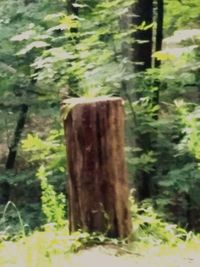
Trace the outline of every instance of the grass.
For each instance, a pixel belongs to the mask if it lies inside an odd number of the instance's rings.
[[[167,223],[155,212],[151,206],[145,204],[139,207],[132,201],[131,209],[134,229],[134,239],[127,244],[125,240],[110,239],[101,234],[90,234],[83,232],[77,232],[70,235],[68,230],[68,226],[56,228],[56,224],[48,224],[42,227],[42,229],[26,235],[23,224],[23,221],[16,207],[18,218],[22,229],[14,236],[0,237],[0,267],[77,267],[104,266],[132,267],[133,265],[136,267],[176,267],[199,266],[200,258],[200,235],[196,235],[191,232],[187,232],[176,225]],[[9,206],[7,205],[4,214]]]
[[[70,238],[68,232],[64,227],[62,230],[56,230],[53,226],[49,225],[42,231],[37,231],[33,232],[30,236],[24,237],[16,241],[5,241],[0,244],[0,266],[5,267],[10,266],[29,267],[33,267],[66,266],[61,263],[65,263],[69,256],[75,248],[75,244],[78,249],[78,243],[76,244],[74,239]],[[57,264],[54,263],[56,259]]]
[[[158,267],[181,267],[192,259],[196,259],[200,260],[200,237],[195,235],[194,235],[186,240],[180,240],[174,245],[167,243],[152,245],[151,238],[149,242],[135,241],[127,246],[119,246],[115,240],[110,240],[97,235],[92,236],[86,233],[77,232],[72,235],[69,235],[67,228],[57,230],[53,225],[46,225],[43,231],[34,231],[31,235],[21,238],[17,241],[4,241],[0,243],[0,267],[68,267],[93,266],[92,263],[97,266],[105,261],[106,266],[109,265],[125,267],[134,263],[134,266],[139,267],[151,266],[151,264]],[[88,247],[88,245],[93,245],[95,244],[99,244],[94,247]],[[103,243],[106,243],[104,251],[103,249]],[[184,254],[184,259],[180,256]],[[75,254],[78,250],[79,254]]]

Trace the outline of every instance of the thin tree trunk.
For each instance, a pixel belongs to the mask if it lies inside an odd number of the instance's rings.
[[[187,224],[187,228],[190,232],[193,228],[193,224],[194,225],[192,222],[192,211],[191,213],[192,209],[192,203],[190,195],[186,193],[185,196],[185,198],[187,203],[186,212]]]
[[[156,22],[157,20],[156,27],[155,46],[155,51],[159,51],[162,50],[163,32],[164,9],[164,0],[157,0],[157,7]],[[159,79],[155,79],[153,82],[153,86],[158,89],[154,91],[153,98],[152,103],[153,101],[154,106],[159,106],[160,102],[160,92],[161,84]],[[157,133],[156,131],[154,141],[152,145],[156,154],[159,155],[159,154],[157,142]],[[159,157],[158,155],[158,159],[154,167],[154,174],[159,173],[160,171]],[[153,195],[156,196],[158,192],[158,185],[154,182],[152,192],[153,190]],[[154,112],[153,117],[153,118],[156,122],[159,118],[159,109],[158,109]],[[154,66],[155,68],[159,68],[161,64],[161,61],[155,58],[154,62]]]
[[[127,237],[131,232],[131,222],[128,201],[129,196],[124,158],[124,114],[122,98],[100,98],[102,97],[86,101],[78,100],[77,104],[72,109],[64,123],[66,141],[69,172],[69,215],[70,231],[81,229],[91,232],[100,232],[112,237]],[[69,104],[74,101],[69,100]]]
[[[73,14],[77,16],[79,15],[79,8],[76,6],[75,5],[77,1],[75,0],[67,0],[67,10],[69,14]]]
[[[18,121],[16,127],[14,135],[13,140],[9,148],[9,152],[8,157],[6,163],[6,169],[13,169],[14,167],[15,162],[17,153],[17,147],[20,141],[22,132],[23,131],[26,119],[28,110],[28,106],[26,104],[22,104],[21,106],[21,110]]]
[[[163,27],[164,11],[164,1],[162,0],[157,0],[157,21],[156,34],[156,38],[155,51],[160,51],[162,49],[163,33]],[[160,65],[160,60],[155,59],[155,61],[154,63],[156,68],[158,68]]]
[[[152,61],[153,39],[153,27],[149,27],[149,28],[145,30],[139,29],[135,32],[133,36],[134,40],[132,61],[134,66],[134,70],[136,73],[143,72],[152,67]],[[145,26],[149,25],[153,23],[153,0],[137,0],[133,7],[133,12],[134,14],[132,22],[134,27],[138,27],[145,23]],[[144,170],[139,170],[137,174],[136,188],[137,186],[137,196],[139,200],[142,200],[151,197],[152,193],[152,177],[151,173]],[[139,133],[136,137],[136,145],[140,147],[143,153],[145,153],[152,150],[151,136],[150,133]],[[136,98],[138,99],[144,95],[140,92],[136,92]]]
[[[157,21],[156,34],[155,47],[155,51],[159,51],[162,50],[163,32],[163,28],[164,10],[164,1],[162,0],[157,0]],[[154,86],[158,88],[157,89],[154,93],[154,96],[153,101],[154,105],[159,105],[160,99],[159,101],[160,95],[160,82],[159,80],[155,80],[154,82]],[[161,63],[161,61],[155,58],[154,64],[155,68],[159,68]],[[158,111],[156,111],[154,117],[156,121],[158,118]]]
[[[133,62],[135,66],[135,70],[139,72],[140,71],[144,71],[152,66],[152,45],[153,31],[151,26],[150,28],[146,30],[142,30],[138,29],[134,34],[133,38],[135,39],[135,42],[133,46],[134,51],[133,56]],[[146,25],[149,25],[153,23],[153,0],[137,0],[133,8],[133,11],[136,16],[133,17],[133,25],[138,27],[139,26],[140,26],[144,21]]]
[[[22,132],[23,131],[27,115],[28,110],[28,106],[26,104],[22,104],[21,107],[21,109],[19,117],[14,134],[13,140],[9,148],[9,151],[7,159],[5,166],[6,169],[9,170],[13,169],[15,164],[17,153],[17,147],[20,141]],[[8,202],[10,197],[10,185],[9,183],[5,181],[6,182],[1,183],[1,198],[0,202],[3,204]]]
[[[77,76],[71,74],[68,78],[68,82],[67,80],[68,86],[68,95],[72,97],[76,97],[78,96],[77,91],[78,93],[79,84],[79,80]],[[79,14],[79,10],[78,6],[74,5],[78,2],[75,0],[66,0],[66,10],[68,15],[73,15],[78,16]],[[78,28],[74,27],[76,28],[71,28],[70,31],[72,35],[71,42],[73,42],[75,51],[74,52],[78,55],[79,53],[80,52],[75,50],[77,50],[76,46],[79,42],[78,32]]]

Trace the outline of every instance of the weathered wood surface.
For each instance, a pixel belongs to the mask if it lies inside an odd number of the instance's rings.
[[[91,232],[100,232],[112,237],[127,237],[131,231],[131,223],[128,200],[129,193],[127,182],[127,176],[124,159],[124,117],[123,100],[119,98],[98,97],[90,100],[85,99],[69,100],[69,104],[76,103],[69,113],[64,122],[65,135],[67,148],[68,165],[69,175],[69,216],[70,230],[74,231],[78,229],[82,229]]]

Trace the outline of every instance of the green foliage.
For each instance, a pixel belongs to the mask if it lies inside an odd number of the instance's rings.
[[[13,235],[15,240],[17,236],[17,239],[22,238],[20,237],[25,238],[26,235],[25,226],[20,213],[16,206],[13,202],[9,201],[6,205],[3,211],[2,217],[0,221],[0,225],[4,227],[1,228],[3,228],[1,232],[0,233],[0,241],[2,240],[6,240],[10,238],[12,238],[13,240]],[[19,224],[19,229],[17,232],[16,228],[11,230],[7,226],[7,219],[6,221],[7,212],[10,206],[11,206],[14,208],[14,212],[16,213]]]
[[[125,73],[125,63],[122,63],[121,46],[125,36],[128,42],[134,29],[120,29],[118,18],[126,14],[133,1],[128,0],[124,1],[118,0],[109,2],[109,5],[107,1],[102,1],[91,9],[90,15],[81,12],[79,17],[74,16],[63,13],[52,13],[46,16],[44,21],[40,23],[45,26],[44,30],[33,25],[32,33],[28,30],[12,38],[13,41],[23,42],[26,41],[26,45],[18,54],[32,53],[34,57],[33,61],[31,65],[32,69],[32,76],[40,87],[53,86],[56,80],[56,88],[66,87],[67,82],[69,86],[69,93],[77,95],[94,96],[115,90],[120,87],[120,82],[131,74]],[[40,48],[47,45],[42,39],[44,36],[51,48],[43,49],[39,49],[37,53],[32,52],[32,49],[37,47]],[[111,14],[108,7],[112,7],[113,12]]]
[[[191,174],[186,177],[185,186],[182,182],[182,190],[189,194],[192,200],[198,205],[200,201],[198,190],[200,183],[199,158],[200,160],[200,146],[199,139],[200,135],[199,112],[199,107],[195,105],[191,105],[181,102],[177,108],[180,114],[181,120],[184,126],[183,131],[184,135],[179,145],[178,146],[178,150],[179,154],[187,153],[194,157],[193,161],[197,161],[194,163],[186,164],[183,169],[182,180],[184,180],[184,175],[185,177],[187,173]]]
[[[179,22],[182,20],[187,20],[187,17],[179,15],[185,12],[196,13],[195,7],[200,5],[195,1],[185,2],[181,4],[180,1],[166,1],[165,27],[165,33],[172,35],[163,41],[164,50],[155,53],[153,56],[162,61],[160,68],[147,70],[146,73],[139,73],[136,78],[136,88],[130,94],[134,100],[134,92],[139,100],[133,102],[129,105],[128,122],[131,128],[128,133],[128,139],[134,148],[129,150],[127,158],[137,191],[140,185],[140,172],[151,173],[150,177],[153,203],[160,212],[165,214],[167,218],[189,229],[199,229],[194,221],[198,216],[198,210],[199,200],[198,193],[199,185],[198,150],[199,144],[198,119],[198,108],[194,108],[196,103],[198,106],[199,86],[199,31],[195,26],[198,20],[196,16],[192,17],[188,23]],[[179,18],[174,24],[174,16],[170,15],[176,13]],[[174,26],[167,24],[169,19]],[[173,8],[179,5],[179,9]],[[170,30],[178,30],[178,31],[173,32]],[[135,137],[136,142],[132,141]],[[139,143],[137,139],[139,135]],[[134,147],[136,143],[138,147]]]
[[[150,172],[152,169],[156,160],[154,155],[152,151],[144,152],[140,154],[137,152],[141,152],[141,150],[139,149],[131,149],[129,146],[127,149],[127,157],[126,161],[128,165],[130,170],[132,170],[132,172],[136,172],[138,170],[143,170],[147,172]]]
[[[22,140],[22,147],[23,151],[27,152],[31,155],[30,160],[31,161],[41,162],[41,161],[45,162],[49,162],[48,163],[49,168],[53,169],[55,168],[59,169],[60,166],[60,172],[64,172],[63,168],[63,164],[65,164],[65,149],[62,143],[63,143],[63,129],[56,129],[50,131],[47,138],[43,139],[41,138],[36,134],[34,135],[28,134],[26,138]]]
[[[22,140],[22,148],[26,155],[29,155],[29,162],[38,169],[38,167],[44,165],[47,173],[49,182],[56,188],[56,192],[61,192],[66,195],[66,176],[67,174],[65,169],[66,163],[66,155],[64,143],[63,129],[57,128],[59,129],[52,130],[44,137],[39,137],[36,133],[36,135],[32,134],[28,134],[26,138]]]
[[[130,199],[132,204],[131,207],[132,216],[133,220],[134,230],[136,241],[143,243],[154,245],[159,245],[167,243],[170,247],[171,246],[177,245],[180,241],[188,239],[188,233],[183,229],[174,224],[167,223],[159,214],[155,212],[150,202],[147,201],[138,206],[134,201],[132,197]]]
[[[40,181],[41,185],[42,193],[41,199],[42,203],[42,210],[46,218],[47,222],[48,223],[52,223],[56,225],[57,227],[61,227],[66,224],[66,216],[65,218],[66,210],[66,202],[65,197],[62,193],[58,194],[54,191],[53,186],[48,183],[47,179],[47,175],[48,175],[44,166],[45,165],[41,165],[38,170],[37,174],[36,175]]]
[[[16,72],[13,78],[13,87],[20,84],[20,93],[19,102],[24,101],[30,104],[30,113],[33,114],[39,113],[43,114],[47,112],[51,118],[51,123],[53,130],[45,129],[46,131],[39,130],[37,134],[33,131],[26,133],[26,137],[22,139],[22,156],[28,160],[28,168],[38,169],[38,166],[44,165],[48,174],[48,179],[51,185],[55,186],[55,190],[66,194],[66,186],[65,169],[66,161],[65,148],[63,144],[63,133],[60,129],[60,125],[55,118],[58,114],[58,98],[63,96],[58,93],[63,90],[70,96],[84,96],[88,97],[110,93],[111,94],[120,94],[119,90],[124,79],[131,79],[132,73],[126,73],[127,59],[121,60],[125,57],[122,54],[121,47],[126,38],[127,43],[132,43],[131,36],[135,29],[131,28],[121,29],[119,19],[126,15],[130,7],[134,1],[126,0],[127,1],[118,0],[109,2],[105,1],[89,3],[80,7],[80,12],[78,17],[67,13],[65,9],[64,4],[58,1],[47,7],[47,2],[45,0],[28,5],[31,9],[32,13],[28,12],[27,7],[24,3],[20,2],[20,9],[22,14],[26,11],[25,20],[16,24],[17,30],[12,31],[7,37],[9,44],[13,50],[14,62],[19,62],[16,65]],[[46,181],[41,185],[45,188],[44,192],[53,189],[48,187]],[[47,216],[49,221],[56,219],[51,217],[49,210]],[[12,91],[9,98],[13,98],[13,93]],[[51,106],[56,106],[56,108],[51,110]],[[111,7],[113,12],[107,9]],[[12,10],[12,5],[8,7]],[[12,29],[13,24],[9,25]],[[40,115],[36,118],[40,119]]]
[[[72,265],[73,263],[71,256],[82,249],[86,249],[90,246],[105,245],[107,251],[116,249],[116,255],[120,255],[128,252],[130,256],[136,252],[143,253],[148,246],[152,251],[152,247],[161,253],[166,253],[167,248],[170,255],[176,247],[180,253],[180,248],[186,252],[190,249],[194,249],[199,246],[199,237],[191,232],[187,233],[185,230],[181,229],[175,225],[172,225],[165,222],[155,212],[148,203],[143,204],[143,206],[139,207],[134,203],[132,201],[132,213],[135,229],[137,239],[135,240],[127,246],[126,242],[122,240],[110,239],[102,235],[94,233],[90,234],[78,231],[69,235],[68,229],[64,227],[59,229],[52,224],[46,224],[41,231],[35,231],[31,234],[24,237],[16,242],[2,242],[0,248],[1,257],[0,261],[0,265],[4,266],[11,263],[16,265],[20,264],[26,266],[51,266],[57,264],[61,266],[67,264]],[[95,252],[95,257],[98,257]],[[149,253],[148,255],[148,262],[149,260]],[[9,249],[9,255],[7,252]]]
[[[184,137],[182,141],[179,146],[179,149],[182,150],[187,149],[191,154],[195,156],[195,158],[199,160],[200,158],[200,146],[199,142],[200,130],[200,126],[199,122],[200,114],[199,106],[192,105],[194,106],[194,107],[192,111],[190,110],[192,106],[187,104],[182,101],[177,107],[180,113],[181,118],[184,126]]]
[[[65,153],[63,131],[59,121],[59,98],[79,96],[91,97],[99,95],[120,95],[126,99],[127,139],[127,162],[129,167],[130,183],[135,185],[137,189],[140,184],[141,173],[151,174],[152,202],[160,211],[173,221],[189,228],[196,227],[193,223],[199,215],[199,200],[198,190],[200,185],[199,168],[200,149],[199,144],[199,108],[193,104],[199,102],[199,78],[200,60],[198,20],[199,20],[199,0],[165,1],[165,23],[164,34],[168,37],[164,41],[164,49],[155,53],[153,57],[162,61],[159,69],[150,69],[143,73],[134,74],[130,54],[134,45],[133,34],[137,29],[134,25],[130,26],[127,20],[132,19],[130,12],[134,0],[90,1],[79,1],[74,5],[79,8],[79,15],[68,14],[65,1],[26,1],[2,0],[0,10],[0,35],[1,39],[0,58],[0,124],[1,142],[9,146],[20,104],[25,103],[29,106],[29,116],[22,139],[22,150],[18,151],[18,161],[13,172],[1,172],[0,182],[8,182],[12,189],[11,198],[20,202],[19,208],[31,228],[44,222],[42,216],[36,222],[36,213],[40,214],[40,206],[38,202],[40,190],[33,173],[37,172],[41,185],[43,211],[49,223],[63,224],[63,198],[58,197],[57,192],[66,194]],[[149,208],[143,206],[136,211],[138,222],[138,233],[146,241],[147,235],[155,243],[172,241],[176,243],[172,236],[179,238],[179,229],[174,226],[168,226]],[[12,225],[18,220],[15,213],[9,210],[7,216]],[[62,105],[62,120],[66,117],[72,106]],[[144,30],[151,26],[143,22],[139,28]],[[88,241],[92,237],[87,235],[82,238]],[[28,201],[28,208],[20,204]],[[29,210],[33,210],[31,216]]]
[[[165,29],[168,35],[172,34],[175,30],[185,28],[189,29],[188,28],[192,29],[193,28],[198,27],[199,13],[198,14],[199,5],[199,1],[197,0],[192,0],[177,1],[179,0],[175,1],[166,0],[165,2],[166,6],[165,21]]]
[[[12,171],[2,172],[0,176],[0,183],[3,184],[7,183],[11,187],[10,194],[10,199],[17,207],[20,213],[24,223],[25,227],[25,231],[28,232],[37,227],[43,222],[43,218],[41,214],[41,209],[39,201],[39,197],[38,195],[40,190],[39,186],[39,182],[35,178],[35,169],[27,169],[29,170],[24,170],[18,173]],[[4,205],[2,201],[5,193],[2,186],[1,192],[1,196],[0,215],[2,218],[0,225],[0,231],[5,232],[5,236],[9,238],[15,237],[16,233],[20,232],[19,218],[12,204],[10,205],[6,212],[5,216],[3,216],[6,203]]]

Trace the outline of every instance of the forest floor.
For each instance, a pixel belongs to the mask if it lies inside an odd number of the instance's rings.
[[[63,254],[56,254],[52,257],[48,263],[41,260],[43,262],[38,262],[39,258],[34,264],[34,258],[30,259],[29,257],[29,261],[23,261],[23,255],[20,255],[20,251],[16,249],[15,253],[19,255],[12,260],[12,252],[7,251],[7,260],[1,258],[0,267],[27,267],[31,266],[38,267],[42,266],[43,267],[105,267],[109,266],[110,267],[200,267],[200,248],[193,251],[185,251],[185,249],[177,248],[167,250],[166,247],[161,253],[160,247],[157,247],[146,250],[142,253],[129,253],[122,251],[119,249],[106,246],[97,246],[82,250],[77,253],[68,255],[67,257]]]
[[[174,248],[167,249],[167,247],[161,249],[160,247],[156,247],[146,250],[142,253],[136,253],[132,254],[120,252],[120,251],[113,248],[99,246],[84,250],[71,257],[69,265],[65,266],[74,267],[98,267],[102,266],[126,267],[200,267],[200,246],[198,249],[185,251],[185,248],[178,247]]]
[[[36,232],[35,233],[17,241],[6,241],[0,242],[0,267],[108,267],[106,266],[113,267],[200,267],[200,239],[199,237],[184,241],[180,241],[173,245],[169,243],[154,245],[150,242],[149,243],[134,241],[128,245],[117,245],[110,243],[106,245],[96,245],[88,247],[82,246],[84,247],[74,254],[73,250],[66,251],[68,236],[64,236],[64,232],[58,236],[54,233]],[[74,244],[80,245],[78,239]]]

